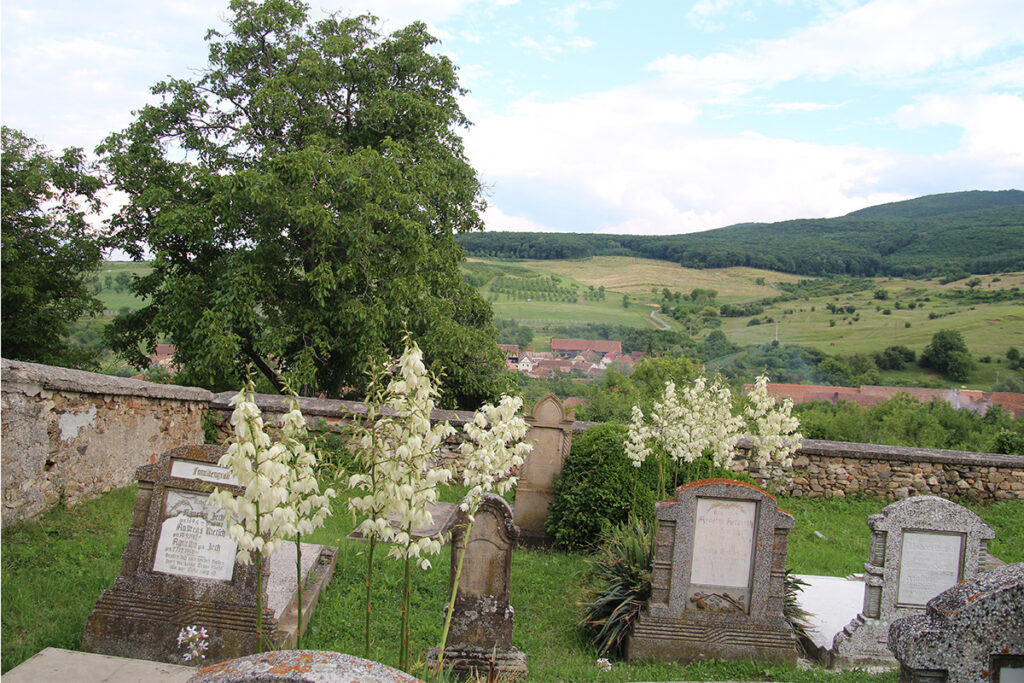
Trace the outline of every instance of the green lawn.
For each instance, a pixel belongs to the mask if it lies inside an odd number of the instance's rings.
[[[3,532],[2,670],[6,671],[47,646],[78,649],[85,620],[102,590],[110,587],[119,567],[135,493],[130,486],[68,510],[58,509],[35,521],[10,527]],[[585,555],[517,550],[514,555],[511,599],[516,610],[515,645],[526,653],[533,681],[718,680],[853,681],[895,681],[895,675],[868,676],[857,672],[840,675],[815,669],[806,672],[752,662],[681,665],[658,663],[630,664],[615,662],[612,673],[601,673],[594,664],[597,655],[577,628],[587,565]],[[867,552],[868,532],[864,519],[886,505],[879,499],[824,500],[782,498],[779,505],[794,514],[798,523],[790,538],[790,566],[796,573],[843,575],[860,571]],[[363,587],[366,543],[345,540],[354,523],[339,501],[336,514],[312,540],[339,546],[339,559],[334,578],[320,602],[304,646],[363,655]],[[412,641],[421,658],[439,639],[448,575],[448,556],[445,550],[428,571],[415,573]],[[398,659],[397,633],[400,568],[395,560],[381,559],[374,584],[376,593],[370,658],[394,664]],[[1024,561],[1024,502],[972,506],[998,533],[991,552],[1008,562]],[[455,501],[462,491],[449,488],[444,497]]]

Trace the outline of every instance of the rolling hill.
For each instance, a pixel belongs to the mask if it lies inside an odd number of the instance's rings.
[[[698,233],[668,236],[609,235],[584,233],[476,233],[459,236],[459,241],[471,256],[524,259],[570,259],[606,255],[631,256],[672,261],[691,268],[753,267],[809,276],[843,275],[920,277],[962,272],[981,274],[1024,270],[1024,190],[976,191],[942,194],[866,208],[838,218],[789,220],[784,222],[739,224]]]

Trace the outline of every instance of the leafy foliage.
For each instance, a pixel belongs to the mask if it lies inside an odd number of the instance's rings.
[[[938,399],[922,404],[905,393],[866,409],[848,401],[839,403],[813,402],[796,405],[793,412],[799,416],[805,437],[815,439],[973,451],[1024,455],[1024,420],[1016,420],[993,405],[984,416],[966,410],[958,409]]]
[[[41,144],[17,130],[3,126],[2,131],[2,172],[0,176],[0,211],[2,215],[2,279],[0,312],[4,337],[4,356],[13,359],[71,366],[86,364],[94,354],[74,352],[69,344],[70,328],[80,316],[101,311],[103,307],[88,288],[87,277],[101,262],[103,239],[88,226],[85,215],[99,211],[98,193],[104,184],[85,159],[81,149],[69,148],[56,158]]]
[[[229,33],[209,33],[209,66],[194,79],[172,78],[153,87],[162,102],[143,108],[129,128],[108,138],[100,148],[116,186],[129,200],[113,220],[120,247],[137,258],[153,253],[153,272],[132,282],[132,291],[148,301],[142,309],[117,318],[112,326],[112,346],[139,363],[142,351],[166,335],[175,342],[183,381],[219,388],[235,384],[245,364],[252,363],[274,383],[276,370],[288,376],[301,394],[339,396],[345,388],[363,388],[368,361],[400,347],[405,328],[418,339],[434,370],[447,369],[442,392],[446,404],[476,405],[499,394],[507,381],[491,321],[491,308],[459,274],[463,254],[453,235],[480,228],[481,184],[466,158],[457,130],[469,124],[457,103],[462,92],[451,61],[430,51],[435,41],[420,22],[386,36],[376,33],[374,17],[333,17],[314,23],[307,18],[307,6],[296,0],[232,0]]]
[[[974,365],[962,333],[956,330],[943,329],[934,334],[930,343],[922,352],[919,361],[920,365],[934,369],[955,381],[967,381]]]
[[[593,547],[614,527],[634,518],[653,522],[654,503],[662,496],[671,492],[661,490],[663,483],[673,487],[702,478],[725,478],[754,483],[749,475],[714,465],[710,457],[702,457],[690,463],[675,463],[660,462],[668,459],[650,458],[638,468],[632,464],[625,454],[626,426],[614,423],[604,423],[590,428],[573,439],[571,451],[564,461],[561,476],[554,484],[554,497],[546,528],[560,546],[571,548]],[[668,468],[659,473],[661,466]]]
[[[606,423],[589,428],[581,435],[574,437],[571,450],[564,462],[561,475],[554,485],[554,500],[551,506],[546,529],[560,546],[574,548],[593,546],[614,526],[625,522],[632,517],[652,522],[657,482],[657,466],[651,462],[638,469],[626,457],[623,446],[628,431],[623,425]]]

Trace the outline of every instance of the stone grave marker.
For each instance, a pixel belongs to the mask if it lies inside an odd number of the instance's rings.
[[[217,465],[225,447],[204,445],[179,447],[163,453],[156,463],[137,468],[138,492],[120,572],[112,588],[103,592],[87,621],[83,641],[84,650],[110,655],[175,663],[183,662],[177,644],[178,631],[186,625],[205,627],[210,635],[207,661],[218,661],[257,652],[257,566],[235,563],[236,543],[228,537],[226,514],[208,500],[214,486],[242,491],[230,471]],[[294,609],[294,551],[291,551],[291,585],[275,591],[274,600],[268,600],[264,584],[263,632],[271,642],[285,644],[294,639],[294,633],[279,633],[278,618]],[[304,590],[304,602],[311,605],[333,571],[336,549],[309,545],[311,558],[304,543],[304,563],[310,588]],[[275,574],[285,574],[289,567],[264,557],[264,581],[276,585]]]
[[[520,532],[512,520],[512,510],[504,499],[494,494],[485,493],[478,509],[468,540],[465,536],[465,512],[453,528],[451,562],[451,581],[454,581],[460,549],[465,545],[466,551],[444,657],[445,666],[462,675],[478,674],[486,678],[492,666],[501,680],[521,677],[527,674],[526,655],[512,645],[514,611],[510,603],[510,580],[512,552]],[[437,659],[437,647],[428,652],[428,662]]]
[[[871,532],[869,555],[866,565],[863,610],[834,638],[831,653],[831,665],[843,667],[893,663],[893,657],[886,645],[890,624],[894,619],[922,613],[929,600],[962,580],[974,578],[987,560],[987,544],[994,536],[994,531],[969,509],[936,496],[918,496],[893,503],[866,520]]]
[[[545,530],[549,510],[554,498],[553,488],[554,480],[561,472],[563,463],[571,445],[573,419],[567,418],[561,401],[553,394],[548,394],[537,402],[530,415],[525,418],[530,427],[525,440],[533,443],[533,449],[525,458],[516,491],[514,514],[514,521],[521,531],[520,542],[526,546],[545,547],[551,545],[552,539]]]
[[[988,571],[972,580],[957,584],[928,601],[924,614],[896,619],[889,628],[888,646],[900,664],[900,681],[906,683],[955,683],[971,681],[997,681],[1004,683],[1024,681],[1024,562]]]
[[[642,610],[627,645],[627,659],[634,660],[650,658],[679,661],[749,658],[795,663],[798,657],[796,636],[783,615],[787,535],[794,525],[793,517],[778,508],[774,498],[759,488],[744,483],[721,479],[705,479],[678,488],[674,498],[656,505],[657,531],[650,600]]]

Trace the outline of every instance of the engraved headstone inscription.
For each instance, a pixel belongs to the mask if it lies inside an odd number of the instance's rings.
[[[918,496],[893,503],[866,521],[872,533],[868,560],[865,564],[865,593],[862,611],[834,638],[830,657],[832,665],[842,667],[895,663],[886,644],[890,624],[894,619],[922,613],[929,600],[963,580],[974,578],[987,561],[987,542],[994,537],[994,531],[969,509],[936,496]]]
[[[520,543],[527,546],[541,547],[550,545],[552,540],[545,529],[554,495],[553,490],[554,481],[561,472],[563,463],[571,445],[573,420],[566,417],[563,405],[555,395],[548,394],[537,402],[530,416],[525,418],[530,427],[525,441],[533,443],[533,450],[526,456],[516,491],[514,514],[514,522],[521,530]]]
[[[774,498],[757,487],[731,480],[707,479],[677,488],[675,499],[656,504],[657,530],[651,597],[638,618],[627,646],[627,658],[633,660],[650,658],[681,661],[751,658],[795,663],[798,656],[795,634],[783,616],[787,535],[794,525],[793,517],[778,508]]]
[[[88,619],[83,639],[84,650],[119,656],[182,663],[175,640],[182,626],[203,626],[210,635],[208,661],[218,661],[257,652],[257,574],[255,565],[235,564],[236,543],[228,537],[226,515],[208,500],[214,486],[237,488],[237,482],[228,470],[216,464],[224,450],[223,446],[183,446],[163,453],[157,462],[137,469],[138,493],[121,569],[112,589],[104,591]],[[263,633],[271,642],[277,642],[277,624],[272,611],[264,608]]]
[[[889,628],[887,645],[900,665],[900,681],[907,683],[958,683],[962,681],[996,681],[1004,683],[1024,681],[1024,562],[986,571],[973,580],[959,583],[929,600],[923,614],[895,619]]]

